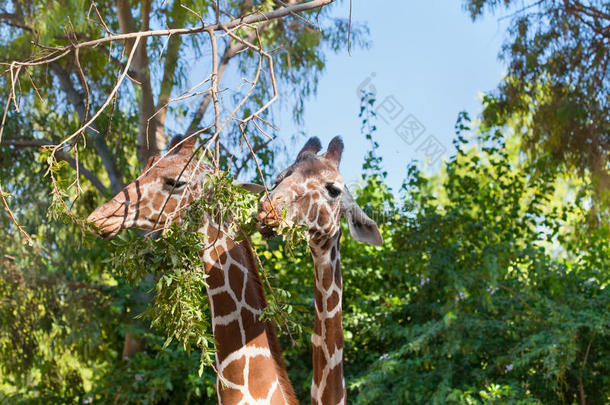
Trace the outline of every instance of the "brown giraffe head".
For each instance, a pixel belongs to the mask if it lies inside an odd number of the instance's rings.
[[[338,137],[333,138],[329,144],[326,152],[318,154],[322,147],[318,137],[311,137],[298,154],[294,163],[278,175],[273,189],[261,199],[258,217],[263,226],[263,233],[268,233],[269,229],[279,225],[283,219],[291,222],[306,225],[313,240],[323,240],[334,237],[340,231],[340,217],[346,218],[352,237],[358,241],[379,246],[383,241],[376,223],[360,208],[347,188],[339,171],[339,166],[344,146],[342,139]]]
[[[167,221],[180,222],[185,208],[202,194],[202,185],[205,176],[213,172],[213,168],[208,165],[203,164],[193,157],[193,148],[197,137],[191,136],[186,138],[174,137],[171,141],[166,155],[150,157],[139,178],[127,186],[107,203],[99,207],[88,216],[87,222],[97,226],[102,237],[108,238],[114,236],[122,229],[133,228],[148,230],[155,230],[162,229]],[[262,187],[248,183],[237,183],[251,191],[257,192],[261,191]]]

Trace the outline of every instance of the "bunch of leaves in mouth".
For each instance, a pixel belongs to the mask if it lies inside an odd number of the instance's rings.
[[[202,224],[208,221],[223,225],[222,232],[239,241],[253,232],[256,226],[255,217],[258,196],[249,193],[233,183],[233,179],[223,172],[208,175],[204,181],[202,196],[188,206],[180,223],[171,223],[161,234],[142,237],[133,232],[122,233],[113,243],[115,248],[111,262],[113,267],[132,284],[152,282],[151,291],[154,297],[144,312],[138,316],[149,320],[152,327],[160,331],[165,337],[164,349],[176,340],[188,353],[194,348],[201,350],[199,374],[203,373],[204,367],[213,365],[213,336],[209,315],[209,305],[206,289],[207,285],[202,252],[212,246],[212,240],[201,231]],[[268,290],[269,305],[260,318],[274,321],[291,329],[301,331],[300,325],[288,325],[286,319],[293,309],[286,301],[291,297],[288,291],[273,289],[269,283],[265,283]],[[288,247],[304,239],[302,228],[290,223],[279,227],[278,232],[286,238]],[[267,277],[261,265],[262,276]]]
[[[282,219],[275,230],[277,234],[282,237],[284,244],[284,251],[290,255],[293,255],[293,249],[305,241],[309,242],[309,234],[305,225],[290,220],[286,218],[287,212],[285,208],[282,213]]]
[[[189,353],[194,347],[201,351],[199,374],[203,372],[203,367],[212,365],[213,339],[208,312],[208,301],[206,293],[206,274],[203,270],[203,263],[200,253],[205,247],[207,238],[202,233],[195,231],[184,231],[189,228],[186,222],[181,226],[173,222],[162,235],[143,238],[132,232],[120,234],[114,242],[115,248],[111,261],[114,268],[133,285],[152,282],[151,291],[154,297],[144,312],[138,316],[149,320],[152,327],[160,331],[165,337],[164,350],[175,340]]]

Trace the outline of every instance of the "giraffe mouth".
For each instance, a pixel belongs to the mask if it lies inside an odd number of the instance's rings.
[[[117,230],[103,231],[101,232],[100,237],[103,239],[109,239],[117,235],[119,231],[118,228]]]
[[[275,208],[267,201],[260,201],[259,211],[257,217],[258,223],[257,227],[262,236],[268,239],[277,236],[276,228],[280,225],[280,220],[277,214],[279,208]]]
[[[87,222],[92,228],[93,233],[97,236],[104,239],[108,239],[113,237],[118,234],[121,229],[124,222],[124,218],[120,216],[99,217],[93,214],[97,214],[98,213],[94,212],[87,218]]]
[[[278,235],[277,234],[277,233],[274,226],[266,224],[258,224],[258,229],[262,236],[267,239],[270,239]]]
[[[99,237],[103,239],[109,239],[117,235],[122,228],[118,222],[118,224],[96,223],[90,223],[96,227],[94,234]]]

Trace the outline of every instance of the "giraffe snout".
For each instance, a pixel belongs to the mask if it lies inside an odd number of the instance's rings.
[[[90,214],[87,218],[87,223],[97,228],[99,235],[105,238],[114,236],[121,228],[125,221],[127,213],[126,207],[123,201],[118,201],[114,199],[99,207]]]
[[[259,204],[258,219],[261,224],[268,226],[278,226],[282,218],[282,214],[284,210],[284,202],[281,196],[272,196],[271,202],[267,197],[262,198]]]

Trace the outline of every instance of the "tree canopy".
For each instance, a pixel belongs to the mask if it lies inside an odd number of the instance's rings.
[[[554,166],[561,166],[593,174],[597,203],[607,207],[610,187],[610,66],[610,5],[603,0],[581,1],[570,0],[562,1],[547,0],[526,2],[489,0],[468,0],[463,3],[473,19],[479,18],[486,12],[508,11],[510,20],[509,35],[501,54],[508,67],[508,74],[497,90],[487,98],[484,117],[491,125],[503,123],[512,118],[518,120],[521,134],[524,138],[523,147],[534,158]]]

